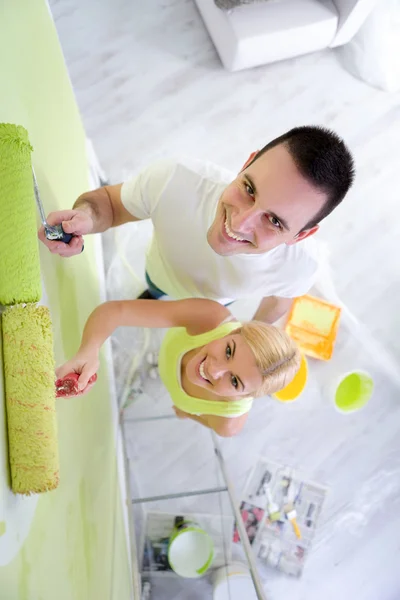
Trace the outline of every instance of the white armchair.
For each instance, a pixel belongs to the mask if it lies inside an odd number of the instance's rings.
[[[266,0],[240,6],[228,11],[218,8],[213,0],[195,0],[206,26],[225,68],[231,71],[235,71],[285,59],[327,48],[345,44],[353,37],[377,2],[377,0]]]

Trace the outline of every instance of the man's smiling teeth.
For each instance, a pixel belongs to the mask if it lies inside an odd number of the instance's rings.
[[[240,242],[246,242],[247,240],[238,236],[231,231],[228,225],[228,220],[227,217],[224,224],[225,226],[225,230],[228,236],[233,239]]]
[[[209,382],[205,374],[204,368],[204,364],[205,358],[201,363],[199,369],[200,374],[202,378],[208,382]]]

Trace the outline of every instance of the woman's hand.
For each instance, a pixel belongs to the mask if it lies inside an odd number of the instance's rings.
[[[173,404],[173,409],[177,417],[181,419],[185,419],[189,418],[189,414],[179,409],[175,406]]]
[[[79,375],[78,382],[78,393],[72,395],[82,395],[87,393],[91,389],[95,382],[95,378],[93,377],[96,373],[99,367],[98,351],[87,352],[79,351],[74,357],[56,370],[56,375],[57,379],[63,379],[67,375],[71,373],[76,373]]]

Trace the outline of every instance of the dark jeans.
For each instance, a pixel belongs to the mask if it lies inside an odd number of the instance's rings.
[[[158,299],[164,295],[167,295],[163,291],[158,288],[151,280],[146,270],[145,274],[145,278],[148,286],[148,289],[151,295],[154,299]]]
[[[145,274],[145,278],[148,286],[148,290],[150,294],[154,299],[158,299],[166,294],[155,285],[151,280],[146,270]],[[228,303],[224,306],[229,306],[234,302],[232,301]]]

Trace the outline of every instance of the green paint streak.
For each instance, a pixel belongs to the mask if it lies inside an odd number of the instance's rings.
[[[20,573],[18,586],[18,590],[19,594],[18,596],[19,600],[31,600],[28,595],[29,591],[29,581],[31,574],[31,567],[27,559],[26,554],[23,549],[20,554],[21,563],[20,564]]]
[[[84,560],[83,547],[81,538],[82,522],[80,507],[76,501],[69,503],[67,509],[66,531],[67,535],[67,551],[66,553],[68,562],[67,573],[68,579],[71,586],[74,598],[88,597],[88,583],[84,567],[83,569]]]
[[[80,506],[82,525],[83,544],[83,548],[86,572],[87,579],[90,580],[92,575],[93,559],[93,550],[91,538],[91,530],[93,526],[90,525],[90,515],[88,509],[90,505],[88,501],[88,494],[85,488],[84,480],[82,480],[79,487],[79,492]]]

